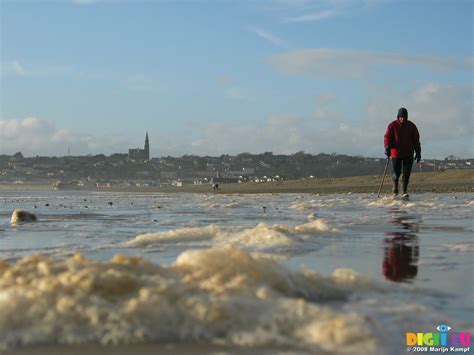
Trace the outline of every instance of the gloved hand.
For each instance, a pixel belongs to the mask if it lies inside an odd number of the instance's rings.
[[[419,163],[421,159],[421,154],[416,154],[415,159],[417,164],[418,163]]]
[[[392,156],[391,155],[390,148],[389,147],[385,147],[385,155],[388,157]]]

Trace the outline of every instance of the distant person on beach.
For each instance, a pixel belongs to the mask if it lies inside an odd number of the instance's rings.
[[[402,188],[404,198],[408,198],[407,190],[415,153],[415,159],[418,164],[421,159],[421,153],[420,136],[417,128],[415,124],[408,120],[408,110],[403,107],[398,110],[397,119],[389,123],[384,138],[385,155],[392,158],[393,183],[393,187],[392,191],[394,195],[398,195],[399,191],[399,178],[403,171],[403,181]]]
[[[217,183],[213,183],[212,186],[214,192],[218,192],[218,190],[219,184]]]

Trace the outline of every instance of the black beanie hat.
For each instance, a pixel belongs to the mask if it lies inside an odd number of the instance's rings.
[[[408,112],[406,108],[403,107],[398,110],[397,118],[399,117],[403,117],[407,119],[408,117]]]

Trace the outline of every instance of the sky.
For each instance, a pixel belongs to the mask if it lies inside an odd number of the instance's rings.
[[[137,1],[125,0],[0,0],[0,154],[13,154],[20,151],[26,156],[47,155],[52,156],[127,153],[129,148],[143,147],[145,134],[149,133],[151,156],[211,155],[272,152],[276,154],[293,154],[301,150],[312,154],[327,153],[383,157],[383,136],[389,122],[395,119],[399,107],[406,107],[421,136],[422,157],[442,159],[451,155],[463,158],[474,157],[473,138],[473,44],[474,2],[470,0],[238,0]]]

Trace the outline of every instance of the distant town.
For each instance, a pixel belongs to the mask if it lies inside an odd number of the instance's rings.
[[[205,156],[186,155],[179,157],[169,157],[150,158],[150,148],[147,132],[144,149],[129,149],[128,154],[117,153],[107,156],[102,154],[81,156],[45,157],[44,156],[26,157],[20,152],[13,155],[0,155],[0,183],[17,184],[35,183],[50,184],[57,188],[78,187],[149,187],[182,186],[186,184],[265,182],[299,179],[311,179],[382,174],[386,159],[323,153],[315,155],[301,152],[289,155],[278,155],[268,152],[258,154],[242,153],[237,155]],[[413,167],[413,172],[429,172],[450,169],[472,169],[474,159],[460,159],[453,156],[440,160],[425,160]]]

